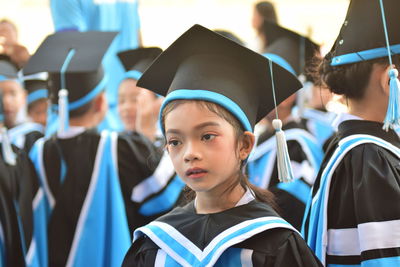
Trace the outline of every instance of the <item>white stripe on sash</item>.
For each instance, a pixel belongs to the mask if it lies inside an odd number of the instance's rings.
[[[0,243],[4,244],[5,242],[4,232],[3,227],[1,221],[0,222]]]
[[[160,228],[164,231],[163,235],[167,235],[187,250],[190,254],[190,258],[194,259],[194,257],[201,262],[207,257],[211,255],[210,259],[205,266],[213,266],[218,259],[226,249],[247,239],[257,234],[273,228],[285,228],[297,232],[291,225],[285,222],[282,218],[271,216],[244,221],[232,227],[227,229],[215,237],[207,246],[203,251],[194,244],[173,227],[166,223],[158,221],[153,221],[147,226],[137,229],[134,234],[134,241],[143,233],[147,236],[178,263],[184,266],[191,266],[191,263],[171,247],[171,245],[157,235],[150,227]],[[230,237],[228,236],[246,228],[249,228],[241,234]],[[260,225],[259,223],[265,223]]]
[[[96,155],[95,162],[88,190],[83,204],[74,235],[74,237],[70,251],[68,257],[66,266],[71,267],[73,266],[75,257],[78,247],[81,235],[92,200],[94,192],[96,187],[99,174],[100,165],[103,154],[104,147],[107,140],[108,134],[107,130],[101,133],[101,139],[100,139]]]
[[[44,156],[43,152],[44,144],[46,140],[45,138],[41,138],[35,143],[38,147],[38,161],[39,167],[38,165],[39,171],[39,175],[47,197],[49,202],[50,207],[52,210],[55,204],[55,200],[53,195],[48,184],[47,179],[46,173],[44,165]]]
[[[135,202],[141,202],[149,196],[158,192],[164,188],[172,177],[175,172],[172,162],[168,154],[165,152],[162,157],[159,164],[156,169],[154,173],[149,177],[144,180],[132,189],[131,200]]]
[[[344,229],[328,229],[328,238],[327,255],[340,256],[360,255],[361,253],[358,229],[356,228],[348,228]]]
[[[165,267],[166,259],[167,254],[161,249],[160,248],[157,252],[156,256],[155,261],[154,267]]]
[[[37,210],[36,209],[38,206],[40,202],[43,198],[43,189],[41,188],[39,188],[33,200],[33,205],[32,203],[33,210]]]
[[[360,241],[361,251],[373,250],[374,249],[396,248],[400,248],[400,220],[389,220],[391,221],[372,222],[364,223],[358,225]]]
[[[399,158],[400,158],[400,149],[388,142],[378,137],[373,136],[364,134],[355,134],[347,137],[339,141],[338,148],[336,149],[328,162],[327,167],[323,171],[321,177],[326,179],[325,197],[322,205],[323,209],[322,228],[322,234],[321,255],[316,255],[324,265],[325,264],[326,254],[326,248],[328,247],[327,218],[328,211],[327,211],[329,195],[332,177],[337,167],[341,162],[346,155],[350,151],[354,148],[360,145],[367,144],[374,144],[383,148],[391,152]],[[316,205],[316,202],[322,197],[321,194],[322,188],[319,188],[316,193],[312,200],[312,206]],[[345,149],[341,149],[344,145],[348,145]],[[332,239],[328,241],[332,243]],[[336,158],[335,162],[333,160]]]
[[[114,165],[116,169],[116,173],[119,173],[118,158],[118,133],[116,132],[111,132],[111,150],[113,163],[113,167]]]
[[[32,237],[31,244],[30,242],[29,248],[26,254],[25,258],[27,266],[30,266],[32,263],[32,261],[36,251],[36,243],[34,237]]]
[[[242,249],[241,252],[240,258],[242,267],[253,267],[252,257],[253,253],[253,250],[247,249]]]

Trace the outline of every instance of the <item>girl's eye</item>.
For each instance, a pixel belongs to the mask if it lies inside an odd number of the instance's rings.
[[[207,141],[209,141],[215,138],[217,136],[213,134],[205,134],[204,136],[203,134],[202,140]]]
[[[174,147],[178,146],[180,143],[180,141],[176,140],[170,140],[169,142],[168,140],[168,145]]]

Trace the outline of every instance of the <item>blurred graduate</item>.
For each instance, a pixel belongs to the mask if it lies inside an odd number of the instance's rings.
[[[400,14],[400,2],[395,0],[376,0],[372,1],[352,0],[338,37],[332,49],[321,62],[319,70],[320,77],[332,92],[346,97],[350,113],[339,124],[338,132],[330,143],[314,186],[307,210],[303,232],[308,243],[325,266],[400,266],[400,208],[397,204],[400,200],[400,171],[399,167],[400,151],[400,140],[393,128],[399,125],[399,97],[400,83],[398,79],[400,36],[400,25],[398,21]]]
[[[249,178],[252,183],[262,188],[268,188],[277,195],[277,203],[282,212],[281,215],[299,230],[300,230],[307,199],[316,176],[323,156],[322,148],[316,139],[308,130],[303,119],[293,115],[292,111],[296,103],[296,98],[300,94],[298,91],[297,95],[293,94],[286,99],[274,110],[269,113],[265,118],[270,126],[260,133],[254,153],[249,159],[248,170]],[[276,62],[290,71],[293,75],[298,76],[303,75],[307,62],[311,59],[318,50],[318,46],[309,39],[274,23],[264,21],[264,29],[274,42],[270,43],[264,56]],[[276,159],[277,150],[275,144],[275,138],[274,134],[275,130],[272,126],[272,122],[275,117],[277,112],[283,124],[283,130],[286,136],[288,145],[288,151],[291,161],[290,163],[293,169],[294,181],[290,183],[283,183],[279,180],[278,163]],[[285,88],[278,88],[277,90],[285,90]]]
[[[108,32],[64,32],[47,37],[24,69],[24,74],[29,75],[44,71],[49,73],[49,89],[52,108],[59,111],[59,127],[57,133],[47,138],[38,139],[30,153],[45,194],[44,198],[47,211],[46,220],[47,230],[42,233],[47,243],[48,251],[47,257],[49,266],[69,265],[74,266],[119,266],[131,242],[131,232],[136,228],[148,222],[152,217],[143,216],[139,212],[141,204],[132,198],[133,188],[147,178],[152,177],[160,162],[162,155],[147,138],[136,132],[129,135],[119,135],[115,132],[103,131],[99,133],[95,127],[104,117],[107,110],[107,103],[104,90],[107,78],[103,72],[101,63],[103,56],[116,34]]]

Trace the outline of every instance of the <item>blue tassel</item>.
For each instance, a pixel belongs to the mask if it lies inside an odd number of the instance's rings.
[[[62,134],[61,135],[67,131],[69,127],[69,118],[68,99],[68,91],[65,89],[61,89],[58,96],[59,98],[59,102],[58,106],[59,110],[58,109],[59,115],[59,125],[58,134]]]
[[[389,128],[393,129],[396,126],[400,126],[400,113],[399,106],[400,102],[399,98],[400,94],[399,89],[400,91],[400,82],[397,77],[398,77],[398,71],[395,69],[391,69],[390,71],[389,69],[390,85],[390,92],[387,111],[384,123],[383,129],[387,132]]]
[[[292,182],[294,178],[290,158],[288,153],[288,149],[284,132],[282,130],[282,121],[278,119],[274,119],[272,123],[274,128],[276,132],[275,132],[277,143],[277,159],[278,177],[281,182]]]

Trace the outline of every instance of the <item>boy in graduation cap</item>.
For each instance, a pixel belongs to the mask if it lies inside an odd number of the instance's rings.
[[[272,207],[271,193],[251,185],[243,173],[243,168],[254,144],[254,136],[252,130],[256,122],[265,116],[274,106],[273,86],[288,89],[277,92],[275,101],[279,102],[302,86],[297,79],[287,71],[258,54],[218,34],[199,25],[195,25],[181,36],[157,58],[138,81],[138,85],[150,89],[159,94],[166,96],[160,111],[160,125],[166,141],[166,148],[178,174],[192,192],[192,199],[187,205],[177,208],[147,225],[136,230],[134,234],[134,242],[125,258],[123,266],[306,266],[320,266],[295,229],[276,214]],[[278,131],[280,121],[276,119]]]
[[[144,179],[152,175],[160,157],[150,141],[141,135],[136,133],[129,136],[120,136],[116,133],[105,131],[98,133],[94,127],[103,119],[107,106],[104,90],[107,78],[103,73],[101,65],[102,57],[116,34],[101,32],[64,32],[48,36],[28,63],[24,70],[25,75],[45,71],[49,72],[49,84],[50,98],[54,106],[60,113],[60,127],[57,134],[47,138],[40,139],[35,145],[30,153],[44,190],[48,210],[47,219],[48,230],[41,235],[47,236],[48,252],[48,262],[50,266],[118,266],[130,244],[131,233],[135,228],[145,223],[148,218],[138,214],[139,204],[131,200],[132,189]]]
[[[283,183],[278,180],[278,165],[276,159],[276,150],[274,133],[273,129],[266,129],[260,136],[253,155],[249,158],[248,171],[250,181],[254,184],[262,188],[268,188],[276,194],[277,198],[277,203],[282,211],[282,216],[300,231],[303,216],[307,199],[320,165],[323,155],[321,146],[306,128],[303,120],[292,115],[292,109],[296,103],[296,95],[294,94],[285,100],[273,111],[266,116],[267,120],[271,123],[275,117],[275,112],[277,112],[283,123],[283,129],[287,139],[288,147],[288,151],[291,161],[295,181],[291,183]],[[274,36],[274,41],[268,48],[267,53],[263,55],[276,62],[290,71],[293,75],[300,76],[304,71],[306,61],[313,57],[319,47],[309,40],[309,39],[273,23],[269,23],[269,35]]]
[[[29,87],[14,66],[14,65],[7,61],[1,60],[0,69],[0,73],[3,73],[3,78],[0,82],[0,88],[3,94],[4,110],[5,110],[4,117],[5,126],[8,128],[8,132],[11,142],[19,148],[29,152],[34,142],[43,136],[44,129],[43,125],[25,120],[21,122],[19,118],[24,110],[27,98],[26,97],[26,91],[22,88],[26,85]],[[28,109],[29,111],[29,104]]]
[[[16,126],[9,130],[9,135],[12,143],[29,153],[30,150],[35,142],[39,139],[44,136],[47,117],[48,98],[47,79],[47,73],[39,73],[24,77],[21,78],[27,96],[26,99],[28,120],[27,121]]]
[[[126,71],[126,72],[119,86],[118,93],[118,111],[126,132],[139,131],[151,140],[155,141],[157,129],[156,127],[157,121],[158,110],[161,103],[161,99],[158,99],[154,93],[148,93],[142,88],[136,86],[137,81],[152,62],[162,51],[159,47],[148,47],[129,50],[118,53],[119,58]],[[147,115],[147,111],[151,113],[147,116],[142,118],[141,115]]]
[[[141,48],[120,52],[118,55],[126,71],[127,71],[119,87],[119,103],[118,107],[121,118],[125,127],[125,134],[135,134],[137,131],[144,135],[159,148],[164,142],[159,136],[157,125],[159,109],[161,105],[162,99],[152,92],[143,88],[137,86],[137,82],[145,71],[162,51],[160,48],[153,47]],[[167,153],[160,150],[163,155],[158,166],[153,175],[147,178],[133,188],[131,198],[133,202],[141,203],[139,213],[147,217],[151,216],[153,217],[166,212],[170,210],[183,200],[183,191],[184,185],[176,174],[172,164]]]
[[[338,37],[331,51],[321,62],[319,72],[322,80],[332,92],[346,96],[350,114],[339,124],[338,131],[328,148],[315,184],[306,214],[303,232],[308,243],[325,266],[400,266],[400,208],[398,204],[400,200],[400,140],[393,128],[399,125],[400,120],[399,97],[400,83],[398,79],[400,44],[400,2],[396,0],[376,0],[370,1],[352,0]]]

